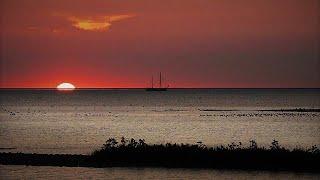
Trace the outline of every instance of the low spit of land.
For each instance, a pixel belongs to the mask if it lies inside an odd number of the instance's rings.
[[[280,146],[278,142],[274,140],[269,147],[259,147],[255,141],[250,141],[249,146],[243,146],[242,143],[232,143],[226,146],[208,147],[200,142],[192,145],[188,144],[156,144],[152,145],[148,144],[142,139],[137,140],[131,139],[121,138],[119,142],[113,138],[109,138],[101,149],[95,151],[89,155],[57,154],[37,154],[15,153],[0,153],[0,164],[7,165],[24,165],[43,166],[98,167],[156,167],[179,168],[204,168],[227,169],[258,170],[290,171],[311,172],[320,173],[320,168],[319,164],[320,160],[320,149],[315,146],[306,149],[298,148],[290,150]]]

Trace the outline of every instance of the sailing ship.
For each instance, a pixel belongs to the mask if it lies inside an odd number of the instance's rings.
[[[152,77],[151,84],[151,88],[146,88],[146,91],[167,91],[168,87],[167,85],[167,87],[163,87],[162,82],[162,75],[160,71],[159,78],[159,87],[154,87],[153,76]]]

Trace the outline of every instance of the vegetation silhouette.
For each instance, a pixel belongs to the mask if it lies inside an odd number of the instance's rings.
[[[274,140],[271,144],[269,148],[261,147],[253,140],[249,141],[249,146],[243,146],[241,142],[237,143],[232,143],[225,146],[208,147],[200,142],[196,144],[173,144],[169,143],[163,144],[147,144],[144,139],[127,139],[122,137],[119,142],[114,138],[108,139],[101,149],[95,151],[89,155],[60,155],[38,154],[8,153],[0,153],[0,164],[15,164],[38,165],[65,166],[105,167],[156,167],[179,168],[204,168],[227,169],[260,170],[270,170],[303,171],[320,173],[320,168],[318,164],[320,161],[320,150],[316,145],[306,149],[296,148],[291,150],[280,146],[278,141]]]

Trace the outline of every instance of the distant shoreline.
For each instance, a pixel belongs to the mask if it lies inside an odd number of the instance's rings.
[[[79,167],[94,167],[98,168],[109,167],[154,167],[177,168],[198,168],[221,169],[256,170],[279,171],[309,172],[314,173],[320,173],[320,166],[317,165],[320,161],[320,150],[315,146],[308,149],[299,149],[289,150],[282,147],[274,140],[269,148],[258,147],[256,141],[250,141],[250,146],[244,148],[241,143],[237,144],[233,143],[226,146],[207,147],[200,142],[194,145],[184,144],[163,144],[149,145],[143,142],[145,140],[123,139],[118,143],[114,138],[110,138],[102,148],[89,155],[71,154],[45,154],[11,153],[0,153],[0,164],[5,165],[20,165],[43,166],[56,166]]]
[[[315,109],[311,108],[295,108],[293,109],[262,109],[252,110],[248,110],[244,109],[246,110],[234,109],[197,109],[200,111],[208,111],[217,112],[226,111],[230,112],[237,111],[249,111],[266,112],[320,112],[320,109],[314,108]]]

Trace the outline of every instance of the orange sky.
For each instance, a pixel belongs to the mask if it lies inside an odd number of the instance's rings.
[[[240,0],[236,1],[222,0],[141,0],[137,1],[125,0],[121,1],[113,0],[1,0],[1,42],[0,71],[1,78],[0,87],[36,87],[51,88],[62,82],[69,82],[78,87],[86,88],[93,87],[149,87],[151,76],[163,71],[170,87],[280,87],[320,87],[319,27],[320,3],[316,0]]]

